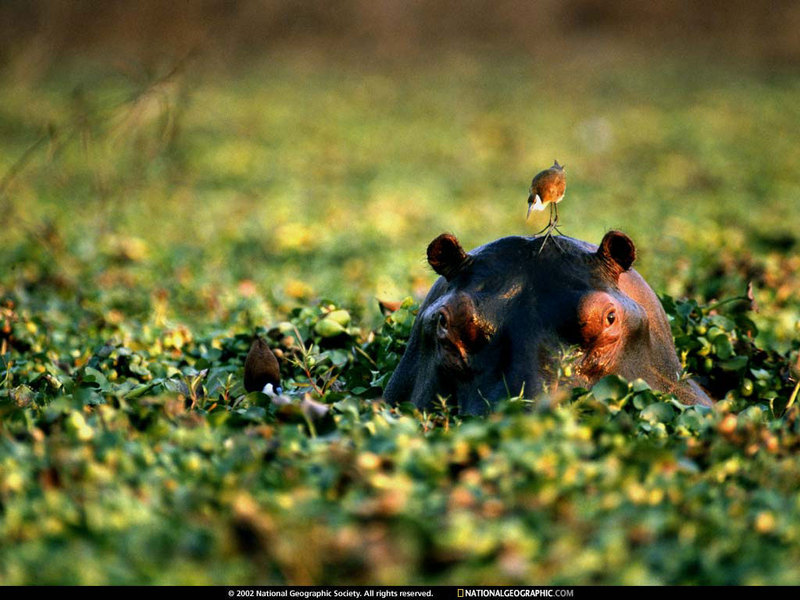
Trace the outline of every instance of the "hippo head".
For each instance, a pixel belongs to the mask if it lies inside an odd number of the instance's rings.
[[[571,384],[589,386],[605,375],[618,374],[630,380],[642,378],[655,389],[673,393],[685,404],[711,404],[710,400],[695,382],[680,379],[681,369],[665,312],[653,291],[632,267],[636,252],[632,240],[622,232],[610,231],[598,247],[562,235],[541,248],[544,238],[504,237],[466,254],[453,234],[441,234],[428,246],[428,262],[440,276],[429,292],[419,312],[404,354],[384,393],[390,403],[410,402],[424,409],[441,396],[465,414],[487,413],[497,400],[522,393],[529,398],[551,387],[557,376],[557,366],[568,349],[576,354]]]

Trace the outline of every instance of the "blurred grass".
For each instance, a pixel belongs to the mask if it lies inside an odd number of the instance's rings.
[[[152,292],[164,289],[175,317],[198,325],[223,320],[243,281],[252,280],[270,315],[321,296],[349,304],[376,318],[375,298],[422,297],[434,277],[423,260],[426,244],[442,231],[453,231],[468,249],[504,235],[532,233],[542,224],[524,222],[526,190],[532,174],[557,159],[568,166],[568,194],[561,211],[566,233],[596,243],[608,228],[621,228],[633,237],[641,254],[637,266],[659,293],[708,297],[741,292],[749,276],[770,270],[778,279],[797,266],[788,263],[797,244],[800,148],[794,130],[800,118],[797,71],[614,55],[537,64],[528,59],[452,53],[430,62],[378,65],[300,55],[278,55],[233,73],[203,70],[200,65],[165,65],[161,71],[76,63],[36,82],[3,79],[0,113],[0,174],[7,173],[0,205],[5,216],[0,284],[5,290],[24,285],[36,290],[55,280],[67,294],[126,290],[115,307],[132,316],[153,310]],[[768,281],[756,280],[757,298],[767,307],[759,323],[773,342],[783,343],[796,332],[797,294],[783,290],[780,303]],[[19,160],[39,139],[44,141],[20,165]]]

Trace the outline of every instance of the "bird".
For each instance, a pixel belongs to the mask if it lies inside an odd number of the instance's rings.
[[[265,340],[257,336],[252,343],[245,361],[244,380],[244,387],[247,392],[261,392],[271,397],[282,394],[280,383],[280,369],[278,361]]]
[[[271,403],[277,407],[284,407],[296,404],[306,417],[314,421],[322,419],[330,413],[330,407],[312,399],[309,394],[304,394],[299,403],[290,396],[284,395],[280,383],[280,366],[278,360],[264,339],[257,336],[252,343],[245,361],[244,376],[244,387],[247,392],[261,392],[269,397]]]
[[[545,241],[551,236],[554,229],[561,233],[558,227],[558,210],[557,205],[564,198],[566,187],[566,176],[564,167],[555,160],[553,166],[536,174],[532,180],[529,191],[527,219],[532,211],[543,211],[547,204],[550,208],[549,224],[535,235],[545,233]],[[545,246],[543,241],[540,251]]]

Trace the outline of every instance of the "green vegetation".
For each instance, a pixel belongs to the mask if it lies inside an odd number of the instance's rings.
[[[238,74],[106,72],[100,67],[67,68],[38,82],[7,74],[0,82],[0,210],[3,215],[0,262],[0,583],[441,583],[800,583],[800,431],[797,244],[800,148],[788,134],[800,119],[797,74],[660,62],[546,65],[451,55],[431,64],[381,67],[282,57]],[[555,158],[566,164],[569,184],[561,212],[567,234],[594,242],[611,226],[629,233],[641,254],[636,266],[662,296],[683,363],[720,400],[713,409],[686,407],[641,383],[612,378],[547,399],[510,398],[488,419],[463,419],[442,406],[428,413],[379,403],[380,392],[400,357],[420,299],[434,279],[423,258],[426,244],[445,229],[457,234],[466,248],[542,225],[524,223],[529,177]],[[293,406],[275,408],[262,393],[243,394],[243,360],[255,332],[266,336],[281,358],[285,390],[332,405],[331,418],[311,424]],[[410,296],[401,309],[384,319],[374,300]]]

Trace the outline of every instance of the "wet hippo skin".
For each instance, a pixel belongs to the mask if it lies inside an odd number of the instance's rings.
[[[558,237],[558,246],[549,243],[539,255],[542,238],[504,237],[466,254],[453,234],[441,234],[428,247],[428,262],[441,277],[435,282],[420,309],[405,352],[384,393],[390,403],[411,402],[422,409],[431,406],[438,396],[445,397],[463,414],[486,414],[498,400],[521,393],[530,398],[553,386],[558,361],[566,349],[578,350],[574,373],[568,384],[589,386],[607,374],[618,374],[629,380],[642,378],[657,390],[671,392],[683,403],[710,405],[712,401],[693,380],[680,380],[681,369],[665,312],[652,289],[632,267],[636,247],[626,234],[614,230],[605,235],[599,247],[565,236]]]

